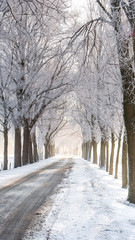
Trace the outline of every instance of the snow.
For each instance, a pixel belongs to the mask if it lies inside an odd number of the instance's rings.
[[[74,163],[71,171],[63,181],[63,183],[59,186],[59,190],[56,194],[52,196],[53,204],[48,214],[46,212],[46,205],[42,210],[41,214],[35,220],[26,233],[23,240],[47,240],[45,239],[54,240],[118,240],[131,240],[135,239],[135,205],[130,204],[126,201],[127,195],[127,190],[121,188],[121,180],[117,180],[110,176],[105,171],[85,160],[74,158],[73,161]]]
[[[23,240],[90,240],[135,240],[135,205],[131,204],[126,200],[127,196],[127,189],[121,189],[121,180],[115,179],[102,169],[81,158],[73,158],[73,166],[71,170],[67,172],[63,180],[49,200],[49,205],[42,206],[34,217],[32,222],[25,234]],[[29,173],[37,170],[55,161],[58,161],[58,157],[44,160],[34,164],[12,170],[0,172],[0,181],[3,186]]]
[[[48,166],[48,165],[53,163],[57,161],[63,157],[57,156],[56,157],[45,159],[35,163],[26,165],[25,166],[12,169],[5,171],[0,171],[0,188],[4,187],[24,177],[33,172],[37,171],[42,168]]]

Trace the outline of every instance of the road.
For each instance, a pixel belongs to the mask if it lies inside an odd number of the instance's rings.
[[[62,180],[64,176],[66,171],[71,168],[72,164],[72,159],[63,159],[52,164],[35,172],[24,177],[10,185],[0,189],[0,240],[21,240],[24,233],[37,210],[44,204],[46,200],[54,191],[56,187]]]

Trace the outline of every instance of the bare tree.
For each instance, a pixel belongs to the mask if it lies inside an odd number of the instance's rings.
[[[54,103],[47,109],[46,109],[44,113],[38,122],[38,127],[41,133],[41,136],[43,140],[45,149],[45,158],[51,157],[54,152],[54,144],[55,138],[59,132],[60,131],[63,129],[68,122],[68,121],[65,117],[65,108],[63,104],[58,101],[54,105]],[[53,148],[53,152],[52,150]]]
[[[135,94],[134,89],[134,76],[135,54],[135,40],[134,36],[135,26],[135,2],[129,0],[128,2],[115,0],[110,0],[110,7],[111,13],[109,17],[111,21],[115,31],[116,40],[118,56],[123,88],[123,96],[124,100],[123,102],[124,118],[127,134],[128,151],[129,161],[129,178],[128,199],[130,202],[135,203],[135,174],[134,176],[135,169],[134,164],[135,154],[134,145],[135,141],[134,120],[135,116],[134,107],[134,98]],[[126,19],[129,28],[130,33],[126,36],[123,23]],[[104,12],[107,11],[103,6],[100,1],[98,1]]]
[[[56,1],[33,1],[31,2],[14,0],[11,5],[10,1],[6,1],[6,3],[2,9],[3,16],[6,16],[2,23],[7,28],[4,28],[5,38],[9,40],[9,44],[12,54],[12,84],[14,91],[14,106],[17,106],[13,110],[15,130],[15,166],[20,165],[21,153],[21,129],[23,128],[24,132],[23,143],[23,164],[27,164],[28,160],[29,144],[29,140],[31,143],[30,132],[39,118],[43,113],[46,107],[62,95],[66,91],[67,87],[71,88],[71,85],[66,77],[72,65],[71,61],[69,61],[70,56],[66,51],[63,55],[63,47],[60,30],[58,22],[64,19],[65,4],[64,1],[54,2]]]

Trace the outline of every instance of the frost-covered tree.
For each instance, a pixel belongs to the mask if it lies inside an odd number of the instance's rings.
[[[64,48],[62,31],[62,20],[64,19],[65,5],[64,1],[57,2],[44,0],[31,2],[27,1],[20,1],[16,0],[11,2],[7,1],[3,8],[3,16],[5,16],[2,21],[4,34],[9,41],[9,45],[12,52],[12,86],[14,93],[14,111],[13,111],[15,131],[15,166],[21,165],[21,129],[23,126],[23,164],[27,164],[28,160],[28,153],[30,136],[30,132],[39,118],[43,113],[46,107],[62,95],[66,91],[69,84],[69,79],[68,81],[67,76],[72,64],[69,60],[70,56],[67,51],[64,53]]]
[[[111,33],[110,37],[111,43],[113,40],[113,46],[115,46],[115,50],[111,45],[110,48],[110,52],[114,51],[117,61],[111,65],[113,70],[114,68],[114,73],[119,69],[120,76],[123,94],[123,113],[127,135],[128,150],[129,162],[129,187],[128,198],[130,202],[135,202],[135,174],[134,176],[135,168],[135,157],[134,144],[135,140],[134,127],[134,120],[135,116],[134,109],[134,95],[135,97],[134,88],[134,81],[135,41],[135,1],[126,0],[128,1],[120,0],[110,0],[110,2],[97,0],[97,4],[98,8],[96,6],[97,13],[90,17],[89,21],[79,28],[72,37],[70,41],[70,45],[77,42],[78,36],[83,36],[83,40],[79,47],[85,46],[86,52],[85,57],[85,61],[91,57],[91,53],[96,46],[97,34],[96,28],[102,25],[104,29]],[[93,44],[89,44],[91,40]],[[100,8],[100,11],[97,10]]]
[[[135,141],[134,124],[135,113],[134,112],[134,95],[135,97],[134,88],[134,80],[135,48],[135,40],[134,36],[135,26],[135,1],[110,0],[110,9],[107,9],[105,3],[104,5],[98,0],[98,2],[103,11],[106,15],[106,19],[110,22],[115,32],[115,39],[117,48],[117,52],[119,61],[119,67],[121,75],[123,88],[123,97],[124,99],[123,104],[124,118],[127,134],[128,151],[129,165],[129,183],[128,200],[133,203],[135,202],[135,174],[134,176],[135,168],[135,156],[134,145]]]
[[[93,146],[94,152],[93,161],[97,164],[97,142],[99,142],[101,137],[101,144],[100,165],[101,167],[105,165],[105,150],[106,144],[108,147],[108,141],[112,131],[114,135],[119,133],[119,125],[122,120],[122,96],[120,76],[119,68],[116,69],[115,65],[117,65],[118,57],[113,53],[116,52],[116,46],[110,40],[109,36],[107,35],[107,31],[104,31],[101,36],[97,28],[97,40],[96,45],[86,61],[88,62],[84,64],[79,60],[84,58],[79,53],[78,56],[79,65],[78,69],[80,76],[78,84],[75,90],[77,98],[76,102],[80,103],[77,105],[78,113],[78,117],[76,118],[78,122],[82,127],[83,135],[89,136],[87,140],[86,141],[84,137],[84,142],[91,141]],[[82,45],[81,50],[81,54],[83,54],[83,48],[85,57],[86,56],[85,49]],[[110,52],[110,44],[114,48],[114,52]],[[77,40],[82,42],[82,39]]]
[[[4,33],[3,33],[0,38],[0,84],[0,119],[1,131],[3,132],[4,146],[4,165],[3,169],[6,170],[8,167],[8,131],[12,124],[12,118],[11,118],[13,111],[13,100],[12,81],[12,76],[11,78],[12,70],[12,57],[11,50],[9,46],[9,42],[6,38]],[[3,32],[3,26],[1,26],[0,30]]]
[[[9,71],[5,72],[6,69],[2,69],[4,68],[4,64],[0,65],[0,118],[1,132],[3,133],[4,141],[4,165],[3,170],[7,170],[8,166],[8,132],[10,127],[11,121],[10,103],[11,98],[9,97],[10,95],[10,84],[9,75],[8,77],[7,72]]]
[[[54,147],[55,149],[55,138],[59,132],[60,131],[63,129],[68,122],[68,121],[65,115],[65,107],[63,103],[63,101],[57,101],[49,106],[45,111],[41,118],[39,120],[37,124],[38,128],[40,132],[40,135],[42,139],[44,145],[45,151],[45,158],[51,157],[51,156],[55,154]]]

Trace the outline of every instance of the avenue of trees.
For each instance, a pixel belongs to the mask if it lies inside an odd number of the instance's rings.
[[[115,178],[118,178],[118,164],[120,152],[121,139],[123,136],[122,169],[122,185],[124,188],[127,184],[127,174],[128,176],[128,200],[135,204],[135,150],[134,146],[135,142],[135,105],[134,98],[135,94],[134,89],[135,46],[135,2],[133,1],[112,0],[108,1],[103,1],[97,0],[96,3],[95,12],[92,11],[93,7],[91,2],[89,1],[91,12],[93,13],[88,22],[81,26],[71,39],[70,44],[81,46],[84,56],[82,64],[84,73],[84,82],[86,82],[85,92],[80,91],[76,94],[79,101],[78,107],[80,125],[82,125],[82,132],[84,136],[84,142],[82,147],[83,157],[88,159],[91,154],[91,147],[93,147],[93,163],[97,163],[97,144],[100,138],[101,146],[99,165],[102,167],[106,166],[106,170],[109,171],[109,174],[113,174],[114,168],[114,152],[116,137],[118,140],[118,148],[115,166]],[[111,139],[111,154],[108,153],[109,139]],[[127,171],[127,157],[128,159],[128,174]],[[89,81],[86,80],[88,75]],[[91,131],[87,131],[89,128]]]
[[[118,179],[118,168],[121,154],[122,168],[122,187],[128,187],[128,200],[135,204],[135,91],[135,84],[134,80],[135,64],[135,0],[98,0],[88,1],[86,8],[86,22],[80,20],[79,11],[76,15],[70,9],[70,1],[60,0],[61,1],[49,0],[30,1],[24,0],[2,0],[0,4],[0,121],[1,131],[3,135],[4,143],[4,170],[8,169],[8,133],[10,129],[14,129],[14,166],[16,167],[35,162],[39,160],[39,150],[37,144],[37,138],[41,139],[44,146],[45,158],[49,157],[55,154],[55,138],[60,130],[68,123],[70,118],[81,127],[82,135],[82,157],[104,168],[111,175]],[[98,149],[100,145],[100,155],[98,155]]]
[[[15,148],[14,154],[15,162],[15,167],[27,164],[28,162],[32,163],[34,158],[32,156],[32,139],[35,139],[36,125],[39,119],[44,113],[47,107],[54,102],[64,94],[68,93],[72,87],[68,75],[73,64],[72,56],[66,51],[64,54],[64,43],[66,40],[66,36],[60,25],[64,26],[66,5],[64,1],[57,2],[44,0],[40,1],[25,1],[16,0],[14,1],[1,1],[0,11],[0,51],[1,55],[0,62],[0,77],[1,125],[1,130],[4,136],[4,169],[7,169],[8,147],[8,132],[10,127],[14,128],[15,136],[14,142]]]

